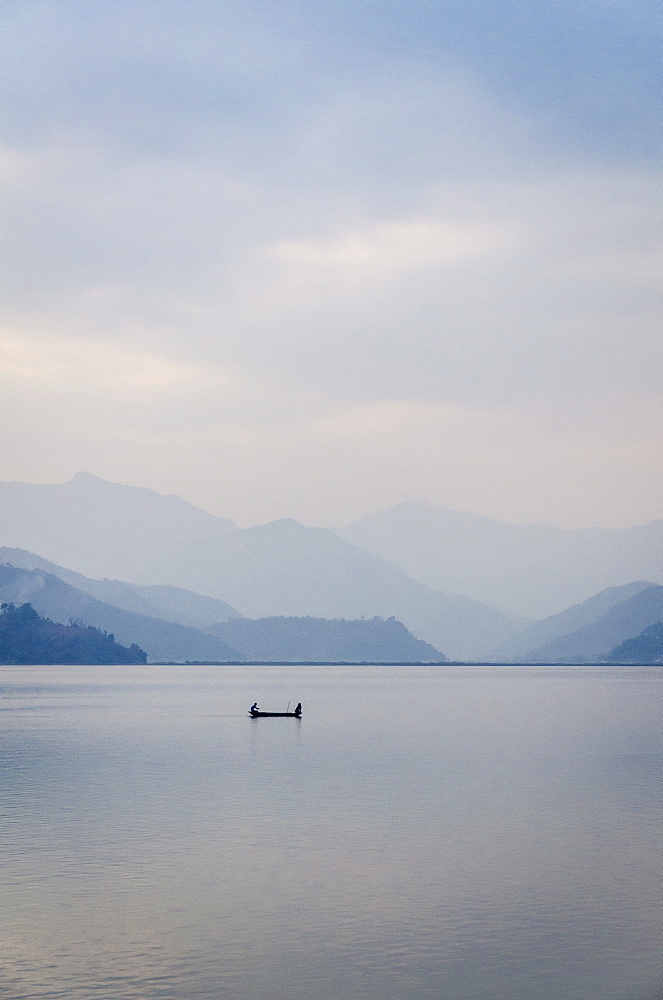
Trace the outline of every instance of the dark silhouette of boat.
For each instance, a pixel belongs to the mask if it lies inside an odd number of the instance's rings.
[[[276,717],[301,718],[302,713],[301,704],[299,704],[294,712],[265,712],[253,707],[249,708],[249,715],[253,718]]]

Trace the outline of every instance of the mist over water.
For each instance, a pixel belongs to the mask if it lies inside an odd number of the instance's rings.
[[[663,918],[660,889],[662,716],[660,668],[160,667],[5,667],[2,694],[3,961],[5,997],[128,1000],[191,1000],[197,998],[336,1000],[653,1000],[660,996],[660,946]],[[301,699],[303,719],[248,719],[247,708],[256,698],[263,709],[279,711]]]

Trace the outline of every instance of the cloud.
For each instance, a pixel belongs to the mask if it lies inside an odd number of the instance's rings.
[[[10,331],[1,331],[0,336],[0,374],[19,376],[26,379],[75,380],[87,385],[94,380],[97,391],[101,383],[112,389],[128,385],[137,387],[166,386],[201,374],[195,368],[144,352],[128,351],[113,343],[101,343],[82,339],[66,339],[50,336],[26,338]]]
[[[55,347],[37,338],[27,350],[8,352],[10,373],[0,374],[5,428],[3,462],[31,481],[63,481],[82,468],[113,479],[181,494],[193,502],[245,525],[293,515],[306,523],[340,524],[364,513],[415,496],[512,520],[551,520],[571,524],[596,523],[628,523],[631,518],[650,520],[655,514],[660,482],[655,415],[650,409],[649,431],[642,434],[642,407],[629,413],[628,399],[613,399],[609,420],[596,420],[596,414],[567,414],[563,422],[513,401],[511,406],[443,404],[410,399],[354,403],[296,388],[290,381],[213,368],[164,364],[158,358],[71,342]]]
[[[651,102],[652,20],[649,4],[579,2],[573,5],[345,3],[167,4],[53,3],[13,5],[6,16],[13,49],[6,68],[5,242],[12,250],[6,266],[5,424],[22,430],[4,451],[6,475],[62,479],[81,468],[178,493],[246,523],[242,510],[332,520],[411,495],[483,510],[490,504],[538,517],[582,518],[591,507],[607,520],[656,509],[654,429],[658,413],[660,173],[652,155],[655,120]]]
[[[319,284],[321,279],[337,290],[344,285],[371,282],[385,282],[402,273],[425,267],[443,267],[456,262],[483,256],[496,248],[503,248],[506,241],[504,233],[497,228],[479,224],[443,222],[420,218],[397,222],[384,223],[345,233],[331,240],[315,241],[282,241],[271,248],[270,254],[289,272],[285,280],[291,285]]]

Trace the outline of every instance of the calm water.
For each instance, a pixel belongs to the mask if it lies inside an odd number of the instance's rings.
[[[120,1000],[547,1000],[657,1000],[661,995],[661,832],[662,670],[651,669],[535,668],[5,667],[2,694],[2,997]],[[263,709],[283,710],[289,701],[303,701],[304,718],[250,720],[245,711],[256,698]]]

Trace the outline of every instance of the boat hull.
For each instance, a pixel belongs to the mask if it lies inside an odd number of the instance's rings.
[[[301,714],[299,714],[292,712],[281,713],[277,713],[258,711],[250,712],[249,711],[249,715],[253,718],[276,717],[301,718]]]

